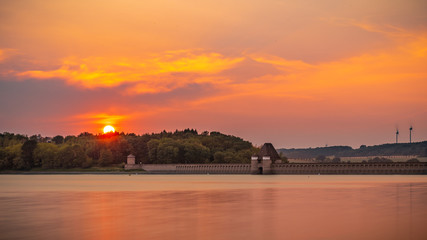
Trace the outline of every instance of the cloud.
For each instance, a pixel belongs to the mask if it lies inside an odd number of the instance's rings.
[[[8,58],[12,56],[17,54],[17,50],[15,49],[6,48],[2,49],[0,47],[0,62],[2,62],[6,60]]]
[[[338,26],[351,26],[359,28],[364,30],[368,32],[378,33],[391,38],[397,38],[418,37],[418,32],[408,31],[407,29],[393,25],[389,24],[375,24],[371,22],[347,18],[339,18],[334,17],[330,18],[322,18],[322,20]]]
[[[83,111],[88,113],[75,118],[76,125],[97,127],[107,124],[117,125],[131,129],[139,128],[143,131],[156,131],[165,128],[193,127],[189,123],[202,127],[210,125],[219,127],[227,125],[230,129],[242,121],[247,123],[246,130],[253,124],[263,121],[261,116],[271,116],[271,128],[285,128],[280,121],[284,120],[290,125],[313,124],[320,128],[327,126],[333,128],[347,124],[352,127],[358,124],[356,120],[363,116],[365,122],[396,118],[396,115],[416,115],[416,111],[425,108],[427,101],[423,89],[427,89],[425,63],[427,59],[427,32],[409,32],[398,36],[388,35],[397,40],[379,49],[363,51],[353,56],[333,60],[311,63],[297,59],[290,59],[261,52],[230,56],[199,50],[189,50],[165,52],[137,59],[123,58],[69,58],[58,69],[43,71],[25,71],[20,77],[25,78],[60,78],[73,85],[92,90],[83,92],[90,94],[100,93],[90,101],[97,101],[90,109],[86,107]],[[100,108],[104,104],[109,108]]]
[[[6,57],[5,50],[1,49],[0,50],[0,62],[2,62]]]
[[[393,46],[382,49],[369,51],[355,56],[313,64],[298,60],[292,60],[264,54],[250,54],[246,56],[251,60],[270,65],[277,69],[280,73],[268,74],[254,77],[242,83],[231,82],[227,84],[228,94],[199,100],[198,104],[207,104],[211,101],[219,102],[240,101],[246,102],[248,107],[252,105],[251,101],[264,102],[274,102],[277,107],[284,106],[289,107],[285,102],[295,102],[294,107],[287,110],[299,115],[303,113],[296,109],[310,109],[314,111],[321,109],[329,109],[324,111],[334,112],[334,108],[352,106],[354,111],[378,113],[377,107],[383,108],[392,104],[412,104],[419,107],[427,103],[427,99],[421,89],[427,89],[427,73],[426,69],[427,55],[427,33],[408,32],[399,36],[412,36],[395,42]],[[322,105],[318,107],[314,107],[316,103]],[[310,115],[310,110],[305,112]]]
[[[91,122],[101,124],[116,124],[116,123],[125,119],[129,117],[125,115],[118,115],[102,113],[91,113],[89,114],[83,114],[75,116],[76,119],[81,119],[88,120]]]
[[[126,96],[139,95],[151,96],[176,91],[188,93],[184,89],[191,89],[195,86],[206,86],[216,90],[207,96],[198,96],[194,98],[177,98],[197,102],[196,106],[207,101],[219,101],[237,96],[278,97],[309,100],[318,100],[335,96],[345,89],[353,88],[352,94],[358,92],[363,94],[363,88],[380,84],[390,90],[396,91],[395,82],[410,81],[414,84],[425,85],[422,79],[426,76],[425,63],[427,52],[427,33],[409,31],[390,26],[383,30],[379,27],[371,24],[362,24],[350,19],[332,19],[335,23],[350,25],[376,32],[387,32],[391,29],[399,34],[389,34],[390,38],[400,39],[392,45],[378,50],[370,50],[351,57],[315,63],[310,63],[296,59],[289,59],[263,53],[243,53],[232,57],[200,49],[168,51],[139,58],[105,58],[99,57],[77,58],[68,58],[64,60],[59,68],[52,70],[24,71],[18,74],[22,78],[51,79],[63,79],[69,84],[90,89],[114,88],[120,86],[117,90]]]
[[[91,112],[83,114],[73,115],[75,116],[68,117],[70,123],[75,127],[80,128],[80,132],[84,131],[84,129],[98,129],[99,132],[102,132],[103,127],[107,125],[113,125],[116,129],[116,131],[123,131],[123,129],[126,129],[127,121],[131,118],[138,117],[134,114],[111,114],[100,111],[96,112]],[[113,111],[116,112],[118,111]]]
[[[250,57],[254,60],[261,63],[266,63],[270,64],[283,71],[288,72],[298,71],[303,70],[307,70],[315,68],[315,65],[310,64],[302,61],[300,60],[290,60],[282,58],[275,56],[254,54]]]
[[[17,75],[23,78],[52,79],[57,78],[62,79],[71,85],[75,85],[85,88],[114,87],[131,83],[132,87],[128,89],[127,93],[147,93],[166,92],[196,82],[200,82],[196,76],[214,74],[230,68],[244,59],[243,57],[233,58],[228,58],[218,53],[212,52],[206,52],[199,50],[182,50],[180,51],[170,51],[140,59],[120,58],[107,58],[95,57],[81,58],[71,57],[63,60],[60,68],[53,70],[34,70],[21,72]],[[215,79],[210,80],[204,77],[202,81],[215,81]]]

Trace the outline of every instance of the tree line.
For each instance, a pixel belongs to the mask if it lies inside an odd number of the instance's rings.
[[[95,166],[115,166],[124,164],[129,154],[136,155],[136,164],[143,163],[163,164],[170,163],[250,163],[250,157],[259,150],[249,142],[237,137],[216,132],[206,132],[199,133],[193,129],[186,129],[181,131],[156,133],[140,135],[129,133],[121,133],[93,134],[85,132],[75,136],[68,136],[64,137],[59,135],[52,138],[35,135],[28,137],[20,134],[6,133],[0,134],[0,169],[21,170],[28,170],[34,168],[51,169],[74,168],[89,168]]]
[[[283,154],[289,158],[316,158],[320,156],[350,157],[373,156],[403,156],[414,155],[422,157],[427,156],[427,141],[411,143],[385,144],[372,146],[361,145],[359,149],[354,149],[349,146],[340,146],[322,147],[314,148],[292,149],[278,149],[278,153],[279,152]]]

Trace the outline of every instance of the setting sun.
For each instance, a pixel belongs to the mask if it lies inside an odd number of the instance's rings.
[[[111,125],[106,125],[108,126],[105,126],[103,130],[105,132],[103,133],[115,132],[114,126],[113,128]]]

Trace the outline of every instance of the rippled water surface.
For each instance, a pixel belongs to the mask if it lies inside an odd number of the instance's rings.
[[[257,239],[356,239],[427,239],[427,176],[313,176],[301,175],[297,176],[277,175],[265,176],[245,175],[30,175],[0,175],[0,239],[211,239],[230,240],[243,239],[248,240]]]

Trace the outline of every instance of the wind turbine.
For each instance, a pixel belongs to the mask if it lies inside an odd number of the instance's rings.
[[[396,127],[396,145],[398,143],[398,139],[399,131]]]
[[[410,129],[410,144],[412,141],[411,142],[412,138],[411,140],[412,133],[413,128],[411,124],[409,131]]]

